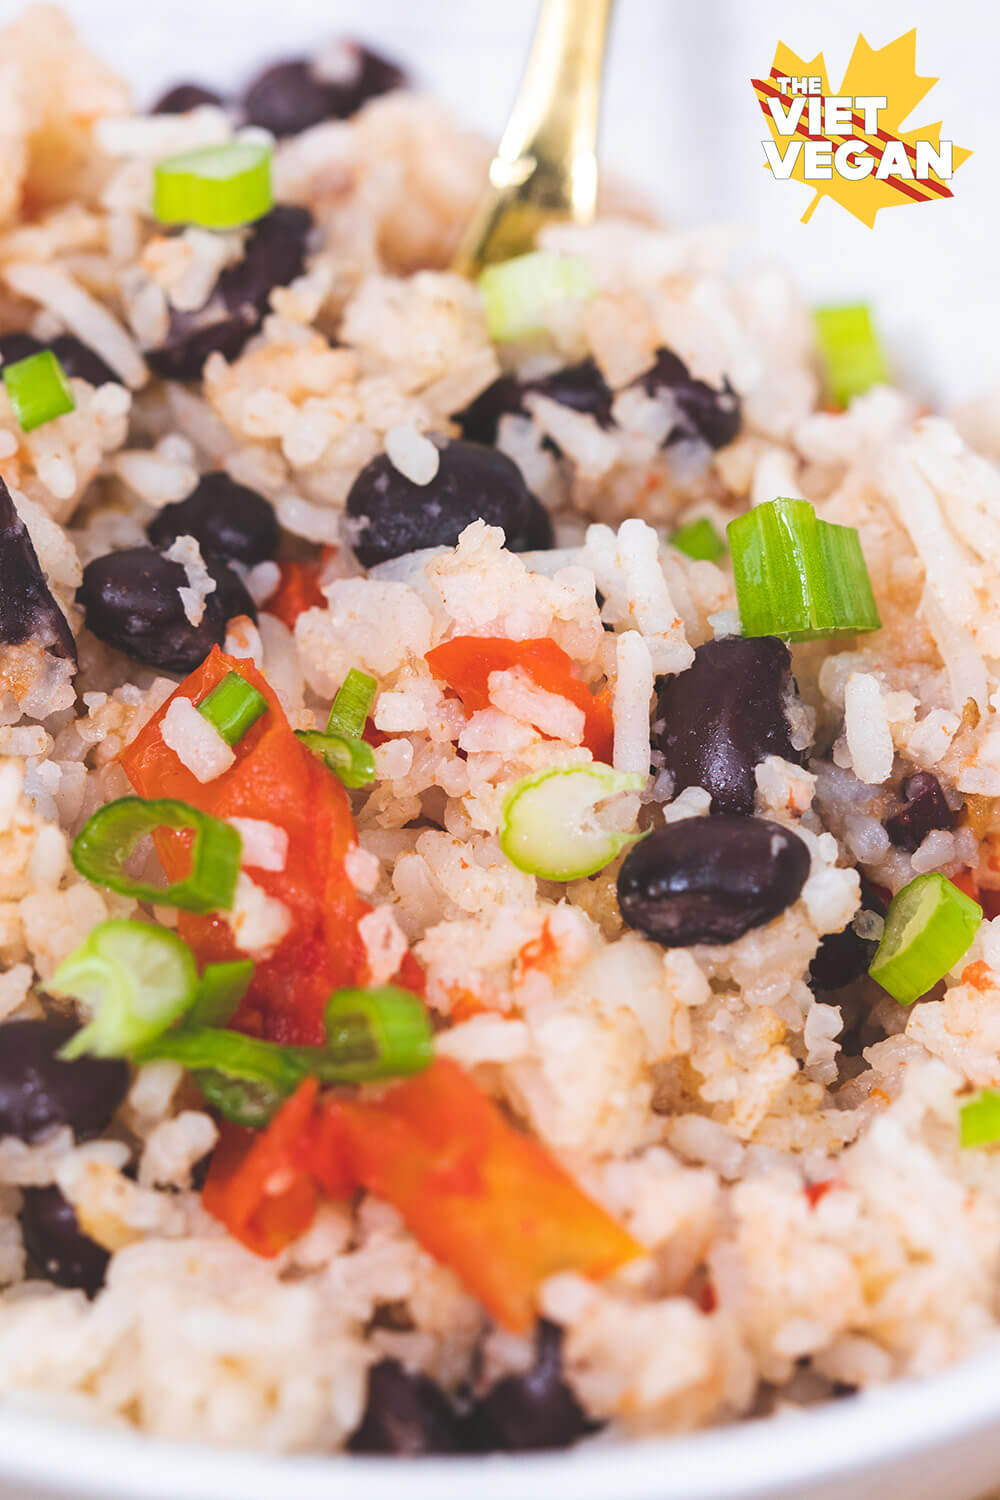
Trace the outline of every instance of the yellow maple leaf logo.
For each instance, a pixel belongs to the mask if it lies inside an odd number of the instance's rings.
[[[938,80],[916,74],[916,28],[880,49],[872,49],[862,34],[858,38],[838,94],[856,99],[865,96],[884,96],[887,104],[879,111],[876,130],[864,129],[871,120],[856,107],[851,113],[851,126],[837,134],[811,133],[805,111],[794,130],[781,130],[773,112],[777,99],[779,119],[794,101],[779,88],[778,80],[820,78],[822,98],[832,95],[822,52],[808,62],[779,42],[768,78],[751,80],[776,147],[783,153],[796,141],[820,141],[836,147],[850,140],[873,158],[873,168],[877,168],[886,152],[903,153],[912,167],[917,160],[916,143],[928,143],[936,150],[940,150],[942,121],[904,132],[902,124]],[[832,199],[867,226],[873,228],[880,209],[936,201],[954,196],[948,182],[931,169],[923,176],[892,175],[879,178],[874,169],[868,175],[853,179],[834,171],[823,181],[806,175],[805,153],[800,150],[793,167],[785,175],[815,190],[801,219],[807,223],[823,196]],[[956,170],[973,152],[955,145],[952,149],[952,171]]]

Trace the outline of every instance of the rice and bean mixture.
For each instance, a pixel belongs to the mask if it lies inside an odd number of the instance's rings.
[[[484,179],[488,145],[462,132],[389,61],[350,42],[268,68],[237,98],[185,83],[145,113],[56,10],[32,9],[0,34],[0,1020],[0,1387],[6,1396],[163,1435],[278,1450],[483,1453],[670,1432],[813,1403],[951,1363],[996,1339],[1000,1182],[1000,869],[1000,409],[994,400],[943,416],[885,382],[860,310],[822,329],[776,270],[731,279],[719,236],[669,232],[613,187],[594,226],[546,229],[535,261],[476,286],[447,270]],[[150,205],[168,188],[192,206],[189,223],[159,223]],[[239,220],[240,204],[271,184],[275,202]]]

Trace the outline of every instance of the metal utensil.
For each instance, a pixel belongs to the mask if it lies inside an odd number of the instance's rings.
[[[486,265],[531,250],[538,230],[549,221],[568,218],[584,223],[594,216],[597,186],[596,143],[607,27],[614,0],[543,0],[535,36],[518,96],[489,172],[489,185],[473,216],[453,265],[461,273],[473,277]]]

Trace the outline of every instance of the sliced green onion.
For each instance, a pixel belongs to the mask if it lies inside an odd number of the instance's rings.
[[[269,1100],[287,1097],[306,1076],[315,1076],[325,1083],[340,1084],[380,1080],[415,1073],[428,1066],[433,1056],[433,1033],[427,1013],[419,998],[407,991],[388,986],[365,991],[352,989],[334,992],[327,1005],[324,1018],[329,1042],[322,1046],[284,1046],[223,1029],[185,1026],[157,1036],[135,1054],[135,1061],[172,1060],[196,1073],[206,1095],[226,1093],[229,1107],[262,1114]],[[237,1089],[225,1091],[218,1078],[249,1085],[263,1092],[249,1098]]]
[[[58,359],[51,350],[43,350],[2,368],[2,377],[15,415],[23,431],[27,433],[55,418],[75,410],[75,399],[67,378]]]
[[[758,506],[729,523],[727,530],[742,628],[745,636],[775,635],[792,640],[809,640],[876,630],[881,624],[857,531],[820,520],[809,502],[799,499],[780,498]]]
[[[92,1019],[64,1046],[61,1056],[71,1059],[86,1053],[110,1057],[128,1057],[155,1039],[192,1006],[197,990],[197,972],[192,954],[185,943],[171,930],[148,923],[118,919],[101,922],[55,972],[45,988],[56,997],[72,997],[92,1012]]]
[[[909,1005],[927,993],[958,961],[973,942],[983,917],[982,908],[941,874],[935,872],[920,875],[896,894],[889,908],[881,941],[868,973],[899,1003]]]
[[[378,687],[377,680],[355,668],[351,668],[335,698],[328,717],[327,728],[328,733],[357,738],[363,734]]]
[[[875,384],[887,382],[890,378],[887,363],[873,324],[869,307],[864,304],[816,307],[813,316],[829,394],[837,406],[846,407],[852,397],[862,394]]]
[[[539,251],[523,255],[499,264],[486,267],[479,276],[479,286],[485,306],[489,337],[496,342],[524,340],[546,332],[546,313],[556,303],[567,300],[587,300],[596,292],[596,282],[589,264],[581,259]]]
[[[374,779],[376,770],[374,752],[371,746],[361,739],[316,731],[296,731],[297,738],[326,764],[329,769],[349,788],[355,789],[370,784]]]
[[[247,959],[206,965],[199,979],[196,997],[188,1016],[188,1024],[209,1027],[224,1026],[235,1014],[253,979],[255,968],[253,961]]]
[[[726,547],[711,521],[706,516],[680,526],[669,537],[670,545],[692,559],[716,562],[725,554]]]
[[[274,203],[271,148],[265,145],[235,142],[224,145],[209,146],[169,157],[154,167],[153,216],[162,223],[195,225],[209,229],[226,230],[249,223],[269,212]]]
[[[967,1148],[990,1145],[1000,1141],[1000,1093],[986,1089],[961,1106],[959,1127],[960,1147]]]
[[[618,793],[644,788],[647,778],[638,773],[620,773],[600,763],[545,771],[522,778],[509,791],[502,806],[499,838],[503,852],[515,867],[548,880],[569,881],[592,875],[612,861],[625,846],[636,841],[638,834],[602,829],[593,814],[597,804]]]
[[[78,872],[91,882],[138,900],[204,914],[232,908],[243,842],[233,826],[177,799],[145,800],[131,795],[103,806],[88,821],[72,845],[72,860]],[[127,874],[124,866],[141,840],[159,829],[190,830],[193,834],[190,849],[191,869],[186,877],[163,887],[136,880]]]
[[[281,1091],[268,1083],[228,1077],[219,1071],[207,1069],[193,1071],[192,1076],[208,1104],[225,1118],[236,1124],[253,1129],[261,1129],[268,1123],[288,1096],[288,1091]]]
[[[197,706],[198,712],[206,718],[230,747],[235,746],[268,708],[267,699],[238,673],[230,671]]]
[[[324,1013],[324,1024],[331,1050],[351,1068],[354,1082],[413,1074],[428,1066],[433,1056],[433,1034],[426,1008],[415,994],[394,986],[383,986],[367,989],[348,988],[335,991],[328,1001]]]

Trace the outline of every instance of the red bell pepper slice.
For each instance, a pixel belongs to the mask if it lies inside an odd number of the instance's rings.
[[[223,1121],[201,1197],[206,1211],[221,1220],[237,1240],[259,1256],[272,1258],[307,1230],[313,1220],[320,1195],[315,1177],[302,1158],[303,1140],[308,1138],[315,1114],[318,1081],[308,1077],[274,1116],[264,1131],[257,1132]]]
[[[580,1188],[543,1148],[510,1125],[498,1108],[453,1061],[438,1058],[426,1071],[392,1088],[376,1101],[333,1098],[323,1107],[337,1116],[350,1173],[362,1187],[396,1207],[423,1248],[452,1269],[499,1323],[513,1330],[527,1330],[535,1320],[537,1289],[548,1275],[569,1269],[597,1279],[644,1252],[641,1246]]]
[[[584,743],[596,760],[609,762],[612,754],[613,734],[612,696],[609,688],[594,694],[578,675],[571,657],[549,637],[514,642],[505,638],[460,636],[433,648],[425,657],[432,673],[455,691],[466,708],[473,712],[489,707],[489,677],[492,672],[520,667],[531,677],[537,687],[567,699],[581,709],[585,714]]]
[[[285,562],[279,565],[281,577],[275,591],[261,607],[282,621],[290,630],[294,630],[295,624],[300,614],[311,607],[325,607],[327,602],[320,588],[319,581],[322,564],[318,562]]]
[[[261,819],[281,826],[290,837],[286,865],[282,871],[252,870],[253,881],[287,906],[292,916],[291,928],[270,957],[257,961],[254,979],[233,1024],[273,1041],[291,1044],[318,1044],[324,1042],[323,1007],[333,989],[369,983],[368,963],[357,921],[371,909],[349,881],[342,861],[356,839],[348,796],[339,781],[297,740],[273,691],[250,662],[215,651],[175,692],[198,703],[229,671],[237,672],[267,697],[269,709],[236,745],[236,764],[214,781],[200,784],[163,740],[159,727],[171,697],[122,753],[121,762],[136,792],[145,797],[174,797],[221,818],[238,816]],[[241,956],[229,926],[222,917],[180,913],[178,930],[202,964]],[[158,834],[158,850],[167,873],[176,877],[186,866],[184,835]],[[415,959],[407,954],[396,982],[422,993],[423,975]]]

